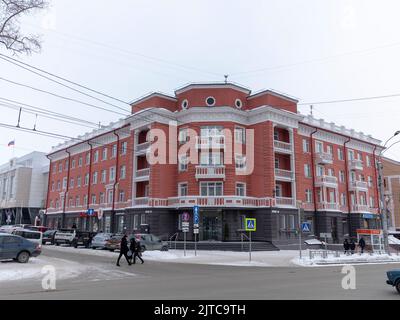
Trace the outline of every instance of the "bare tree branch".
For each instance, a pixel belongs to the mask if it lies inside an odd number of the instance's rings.
[[[47,0],[0,0],[0,44],[4,45],[6,49],[11,51],[15,55],[21,53],[29,54],[40,51],[41,47],[39,36],[35,35],[23,35],[20,30],[19,23],[19,18],[24,15],[29,14],[35,11],[47,8],[48,4]]]

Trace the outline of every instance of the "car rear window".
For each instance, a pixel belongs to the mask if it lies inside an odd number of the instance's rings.
[[[15,234],[20,236],[26,239],[36,239],[36,240],[41,238],[41,234],[39,232],[35,232],[19,231],[15,231]]]

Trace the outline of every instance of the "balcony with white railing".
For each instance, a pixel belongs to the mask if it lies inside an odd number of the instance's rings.
[[[138,197],[134,199],[134,205],[137,206],[148,206],[149,204],[149,197]]]
[[[145,181],[149,180],[150,172],[150,168],[143,168],[145,169],[140,169],[136,171],[135,177],[135,181]]]
[[[371,212],[375,209],[373,208],[371,208],[367,205],[356,204],[351,206],[351,210],[354,214],[354,212],[363,213],[373,213]]]
[[[288,153],[292,153],[292,144],[290,143],[277,140],[274,140],[274,150],[278,152]]]
[[[352,170],[363,170],[363,161],[358,159],[351,159],[353,160],[349,160],[349,169]]]
[[[194,196],[184,196],[180,197],[174,197],[168,198],[168,205],[171,207],[191,207],[195,205],[206,206],[210,207],[214,206],[235,207],[271,207],[272,199],[270,198],[257,198],[251,197],[229,196],[218,196],[214,197]]]
[[[355,190],[362,191],[368,191],[368,183],[364,181],[350,181],[349,184],[349,189],[352,191],[357,191]]]
[[[340,205],[337,203],[331,203],[325,202],[327,203],[318,203],[317,206],[317,210],[330,211],[340,211]]]
[[[195,145],[197,149],[224,149],[225,147],[225,137],[222,135],[217,135],[213,136],[197,136],[196,139],[196,143]]]
[[[150,142],[143,142],[145,143],[137,144],[135,148],[135,153],[136,155],[145,154],[149,149],[151,145]]]
[[[317,164],[332,164],[333,162],[333,155],[329,153],[321,152],[316,152],[314,157]]]
[[[225,179],[225,166],[196,166],[196,170],[195,177],[198,181],[198,179],[217,178],[220,178]]]
[[[276,168],[275,171],[275,179],[278,180],[289,181],[293,181],[294,179],[294,172],[289,170],[280,169]]]
[[[316,186],[320,187],[322,186],[334,188],[337,188],[338,184],[338,180],[337,177],[333,176],[330,176],[324,175],[322,176],[317,176],[316,179],[316,183],[315,181]]]
[[[295,200],[294,198],[286,197],[276,197],[275,200],[276,206],[279,207],[295,207],[296,205]]]

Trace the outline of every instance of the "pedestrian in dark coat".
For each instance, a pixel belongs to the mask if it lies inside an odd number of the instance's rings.
[[[361,252],[362,254],[364,253],[364,249],[366,245],[365,240],[362,238],[360,238],[359,243],[359,247],[361,248]]]
[[[350,246],[351,254],[354,254],[356,246],[356,245],[353,239],[352,239],[350,243]]]
[[[144,261],[141,256],[141,249],[140,242],[136,241],[135,237],[134,236],[131,240],[130,245],[130,249],[133,254],[132,259],[134,265],[136,262],[136,257],[140,259],[143,265]]]
[[[117,262],[116,266],[120,266],[120,264],[119,263],[122,256],[126,256],[125,257],[129,265],[131,265],[131,262],[130,262],[127,254],[129,250],[127,239],[127,235],[124,235],[121,240],[120,249],[120,253]]]
[[[348,239],[345,239],[343,243],[344,253],[345,254],[347,255],[349,253],[350,245],[348,241]]]

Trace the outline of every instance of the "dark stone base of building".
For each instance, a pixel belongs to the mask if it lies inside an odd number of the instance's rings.
[[[261,208],[257,209],[247,208],[200,208],[199,235],[193,235],[193,208],[183,209],[157,208],[134,208],[113,212],[105,211],[101,217],[90,217],[77,213],[71,213],[52,215],[47,215],[46,226],[57,228],[65,227],[70,228],[75,224],[79,230],[101,232],[126,233],[151,233],[165,240],[176,239],[183,240],[185,236],[187,241],[196,241],[223,242],[239,242],[243,239],[247,241],[249,233],[245,231],[245,218],[257,218],[256,231],[251,233],[252,241],[261,242],[269,242],[282,249],[296,249],[299,243],[298,227],[299,223],[299,213],[298,209],[282,208]],[[365,219],[363,215],[354,213],[350,214],[340,212],[300,211],[300,223],[309,222],[311,226],[310,232],[301,234],[302,239],[313,238],[325,239],[320,237],[321,233],[330,233],[332,237],[327,239],[327,243],[342,243],[345,238],[357,238],[356,229],[367,228],[377,228],[378,224],[375,220]],[[184,212],[189,213],[191,220],[189,224],[189,232],[183,234],[181,217]]]

